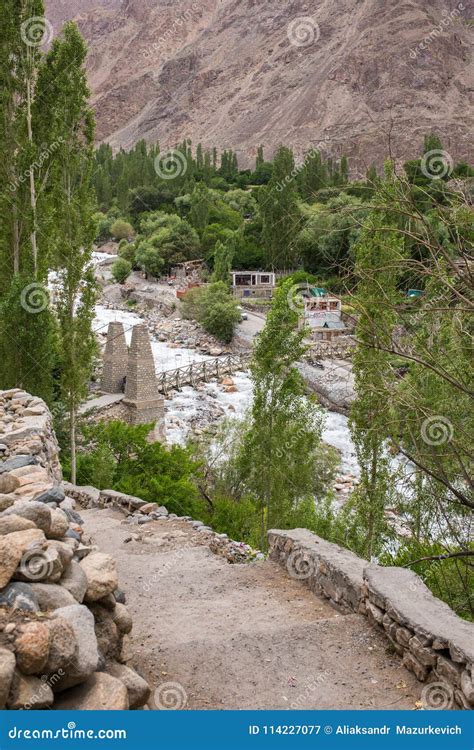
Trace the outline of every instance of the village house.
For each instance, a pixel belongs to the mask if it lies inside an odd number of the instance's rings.
[[[304,322],[311,330],[312,337],[316,340],[331,341],[339,335],[347,333],[347,328],[341,317],[342,311],[342,303],[340,298],[327,292],[325,289],[318,287],[309,287],[301,292],[304,300]]]
[[[276,274],[273,272],[259,271],[231,271],[232,281],[232,291],[234,296],[238,298],[271,298],[276,284]]]

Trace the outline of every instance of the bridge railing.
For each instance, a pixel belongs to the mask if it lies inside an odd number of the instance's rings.
[[[245,354],[233,354],[226,356],[192,363],[186,366],[163,372],[157,374],[158,390],[166,396],[170,390],[179,390],[186,385],[194,386],[201,382],[207,382],[214,378],[219,378],[225,375],[230,374],[247,367],[249,357]]]

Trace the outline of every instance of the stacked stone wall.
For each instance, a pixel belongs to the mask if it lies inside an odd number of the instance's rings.
[[[422,682],[426,683],[427,704],[439,709],[456,708],[472,709],[474,705],[474,625],[458,617],[447,604],[434,597],[420,578],[409,569],[396,567],[383,567],[366,561],[344,548],[326,541],[305,529],[271,530],[268,534],[271,557],[287,568],[289,575],[305,583],[312,591],[327,598],[342,611],[358,613],[367,617],[374,626],[383,629],[391,649],[401,656],[404,665]]]
[[[133,622],[125,604],[125,594],[120,590],[115,562],[112,556],[102,553],[85,538],[82,519],[73,497],[69,496],[62,481],[57,442],[52,427],[51,415],[44,402],[18,389],[0,392],[0,709],[21,709],[69,708],[76,709],[118,709],[139,708],[147,702],[150,692],[148,684],[128,663],[127,644]]]

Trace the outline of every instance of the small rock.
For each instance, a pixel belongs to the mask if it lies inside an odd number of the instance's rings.
[[[88,580],[80,564],[73,560],[65,571],[59,583],[63,587],[70,593],[79,604],[82,604],[88,585]]]
[[[8,698],[16,666],[16,662],[14,654],[6,648],[0,647],[0,710],[4,709]]]
[[[88,555],[80,564],[88,580],[88,588],[85,596],[85,600],[91,602],[96,601],[101,598],[114,591],[117,587],[118,581],[115,560],[109,555],[99,552],[95,552]]]
[[[34,501],[43,503],[54,502],[58,504],[62,502],[65,498],[65,494],[63,489],[58,486],[54,486],[49,490],[36,497]]]
[[[50,631],[46,624],[39,622],[30,622],[21,626],[20,633],[15,640],[16,658],[18,667],[23,674],[29,675],[41,673],[47,661],[49,652],[49,643]]]
[[[33,676],[25,676],[16,674],[13,679],[10,693],[7,705],[9,709],[44,709],[49,707],[53,704],[54,696],[50,686],[45,682]]]
[[[111,663],[107,665],[106,672],[121,681],[127,689],[130,709],[135,709],[144,705],[150,696],[150,687],[146,681],[132,669],[124,665],[116,663]]]
[[[104,672],[96,672],[85,682],[57,698],[53,709],[60,710],[127,710],[129,706],[128,692],[122,681]]]
[[[58,508],[51,511],[51,526],[47,536],[54,539],[60,539],[64,537],[69,528],[69,520],[65,512]]]
[[[115,599],[117,603],[124,604],[126,603],[126,596],[124,591],[119,588],[116,588],[113,593]]]
[[[133,623],[132,618],[127,608],[124,604],[117,602],[115,609],[112,616],[115,623],[120,633],[127,634],[131,632]]]
[[[29,612],[35,612],[39,610],[39,605],[38,600],[31,588],[29,584],[16,582],[12,582],[0,592],[0,606],[6,606],[14,610],[19,610]]]

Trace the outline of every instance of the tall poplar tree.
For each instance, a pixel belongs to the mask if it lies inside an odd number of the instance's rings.
[[[53,148],[50,134],[44,126],[50,115],[47,107],[36,107],[38,72],[43,55],[41,48],[49,33],[49,27],[43,15],[43,3],[39,0],[1,0],[2,30],[0,38],[0,214],[3,220],[0,235],[0,380],[3,387],[18,385],[48,399],[52,399],[53,329],[47,280],[51,244],[50,229],[54,207],[45,197],[51,179],[49,165]],[[40,137],[41,130],[46,137]]]
[[[295,183],[292,175],[295,165],[292,151],[281,145],[275,156],[272,176],[267,187],[261,189],[259,194],[260,212],[263,223],[262,237],[266,253],[267,266],[271,268],[291,269],[295,261],[295,243],[296,231],[299,214]]]
[[[54,105],[50,128],[60,145],[55,154],[53,169],[55,174],[53,197],[55,208],[56,263],[59,283],[56,306],[59,328],[61,367],[60,374],[60,389],[62,398],[68,410],[71,459],[71,481],[76,481],[76,418],[78,406],[86,393],[95,345],[92,324],[94,314],[95,286],[91,265],[92,245],[95,233],[93,218],[94,202],[91,178],[93,162],[93,144],[94,120],[88,101],[89,94],[84,65],[87,48],[75,24],[67,23],[60,38],[54,41],[40,73],[38,89],[53,100]]]

